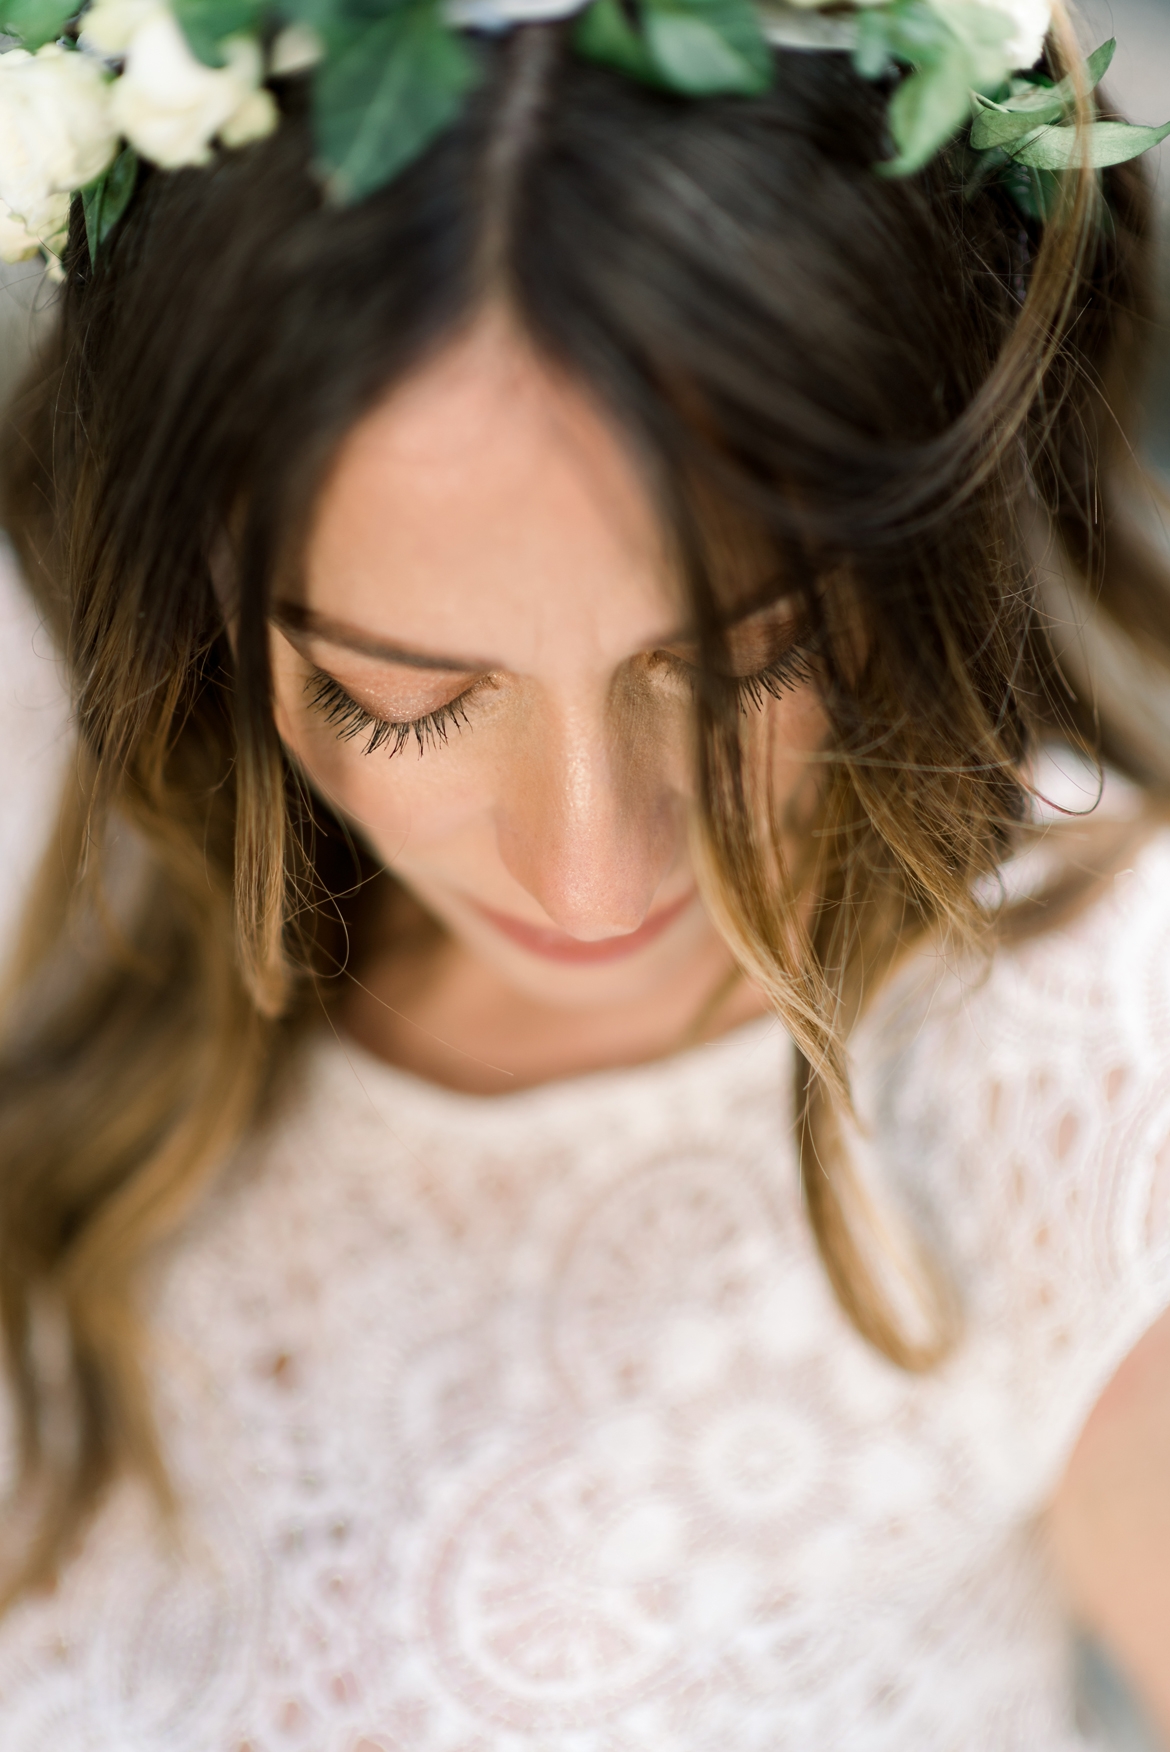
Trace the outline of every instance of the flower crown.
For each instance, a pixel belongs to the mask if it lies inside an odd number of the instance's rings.
[[[888,113],[895,156],[876,167],[887,176],[911,175],[965,128],[979,176],[999,173],[1030,216],[1044,218],[1055,174],[1084,162],[1101,167],[1137,156],[1170,134],[1170,130],[1099,121],[1077,133],[1071,80],[1056,84],[1037,68],[1051,21],[1052,0],[89,0],[0,0],[0,22],[11,46],[0,53],[0,257],[13,262],[42,252],[58,275],[72,198],[82,202],[90,252],[94,258],[133,195],[141,159],[166,170],[207,163],[216,147],[231,149],[272,132],[280,115],[268,82],[310,75],[317,164],[331,199],[357,201],[388,182],[454,120],[479,71],[468,33],[495,33],[520,23],[571,17],[575,51],[651,85],[687,97],[764,92],[772,81],[774,49],[847,51],[861,77],[878,81],[898,72]],[[1094,89],[1112,58],[1112,41],[1088,60]]]

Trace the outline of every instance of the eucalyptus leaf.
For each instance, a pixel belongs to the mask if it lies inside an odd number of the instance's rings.
[[[982,107],[982,100],[976,98],[980,106],[971,128],[970,144],[976,151],[1008,146],[1017,141],[1023,141],[1037,133],[1046,125],[1059,120],[1065,113],[1065,104],[1052,102],[1029,110],[1011,112],[994,106]]]
[[[95,264],[105,242],[125,210],[135,190],[138,171],[138,159],[133,149],[128,146],[121,150],[103,174],[80,191],[90,260]]]
[[[1076,89],[1071,76],[1066,76],[1059,84],[1045,88],[1028,81],[1019,81],[1021,88],[995,107],[1015,113],[1034,112],[1038,120],[1051,120],[1061,113],[1070,112],[1075,107]],[[1108,71],[1116,51],[1116,38],[1111,38],[1086,58],[1087,84],[1090,91],[1095,90]],[[1047,112],[1053,103],[1060,106],[1053,116],[1040,115],[1041,111]]]
[[[238,34],[256,35],[264,8],[262,0],[172,0],[174,12],[193,54],[206,65],[219,68],[227,62],[221,47],[225,39]]]
[[[1125,162],[1139,156],[1170,136],[1170,122],[1159,128],[1139,126],[1117,122],[1099,122],[1086,129],[1082,137],[1074,127],[1048,127],[1033,139],[1008,148],[1015,162],[1043,171],[1060,171],[1087,166],[1099,169]]]
[[[78,9],[81,0],[8,0],[8,5],[3,11],[3,32],[18,38],[27,50],[34,51],[49,42],[56,41]]]
[[[434,0],[410,0],[353,34],[346,46],[331,54],[317,70],[313,83],[313,122],[319,157],[331,196],[341,202],[356,201],[385,185],[455,119],[479,69],[465,41],[446,26]]]
[[[1075,108],[1075,89],[1070,77],[1047,89],[1023,81],[1018,82],[1019,89],[998,103],[976,94],[978,112],[971,131],[971,144],[977,151],[1007,145],[1030,135],[1041,126],[1057,122],[1071,114]],[[1116,39],[1110,39],[1086,60],[1089,90],[1095,90],[1111,64],[1116,47]]]

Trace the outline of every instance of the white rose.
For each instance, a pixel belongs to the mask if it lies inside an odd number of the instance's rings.
[[[979,10],[987,16],[977,22],[971,0],[929,0],[932,9],[944,19],[972,52],[976,81],[983,90],[1003,82],[1013,71],[1030,69],[1040,56],[1051,17],[1051,0],[978,0]],[[986,31],[987,24],[994,24],[994,30]]]
[[[23,220],[13,214],[6,204],[0,202],[0,259],[11,264],[28,259],[37,253],[40,246],[39,240],[26,226]]]
[[[15,214],[0,201],[0,260],[12,263],[30,259],[43,247],[55,255],[60,253],[65,244],[68,226],[70,198],[66,192],[49,195],[39,209],[35,210],[28,220]]]
[[[80,39],[82,46],[108,57],[119,58],[125,54],[137,30],[159,7],[159,0],[95,0],[95,4],[82,15]]]
[[[1015,30],[1006,47],[1012,70],[1026,70],[1031,68],[1041,56],[1052,19],[1052,0],[992,0],[995,9],[1010,17]]]
[[[60,195],[89,183],[105,169],[117,150],[117,129],[110,116],[110,85],[101,68],[82,54],[52,44],[42,47],[35,56],[18,49],[0,55],[0,197],[11,212],[27,220],[41,212],[50,196]]]
[[[270,74],[275,77],[291,76],[310,69],[324,57],[325,49],[321,37],[312,27],[302,23],[293,23],[280,31],[272,46],[269,63]]]
[[[164,168],[206,163],[210,157],[210,142],[219,134],[232,146],[271,132],[278,119],[272,95],[261,89],[262,59],[259,45],[251,39],[236,36],[223,44],[227,65],[219,69],[207,67],[194,56],[170,8],[155,1],[129,21],[124,70],[114,84],[111,108],[115,124],[142,156]],[[98,12],[98,35],[87,25],[87,39],[99,46],[113,35]],[[109,0],[117,9],[120,29],[136,0]]]

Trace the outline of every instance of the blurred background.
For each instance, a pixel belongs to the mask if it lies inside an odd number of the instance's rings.
[[[6,878],[0,885],[0,940],[5,940],[47,826],[45,799],[54,793],[66,749],[60,680],[53,655],[36,630],[23,603],[13,603],[5,592],[0,600],[0,747],[17,756],[0,775],[0,865]],[[1080,0],[1075,9],[1085,46],[1091,49],[1115,35],[1120,45],[1106,84],[1111,102],[1132,121],[1160,124],[1170,119],[1170,0]],[[1136,386],[1142,410],[1141,444],[1147,460],[1170,484],[1170,142],[1146,156],[1159,212],[1159,303],[1144,381]],[[1090,1638],[1073,1634],[1073,1667],[1081,1726],[1094,1743],[1111,1752],[1169,1752],[1142,1718],[1121,1677]],[[37,263],[0,265],[0,418],[19,380],[40,332],[51,318],[54,292]],[[30,676],[27,655],[30,639],[44,660]]]

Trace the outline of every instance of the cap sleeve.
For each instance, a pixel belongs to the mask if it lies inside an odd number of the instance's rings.
[[[950,1371],[981,1393],[990,1413],[985,1439],[1001,1441],[1041,1495],[1053,1487],[1091,1408],[1118,1364],[1170,1302],[1170,834],[1159,834],[1074,923],[998,955],[987,970],[917,973],[897,1012],[874,1028],[862,1071],[862,1103],[883,1169],[900,1188],[955,1281],[963,1309],[963,1334]]]

